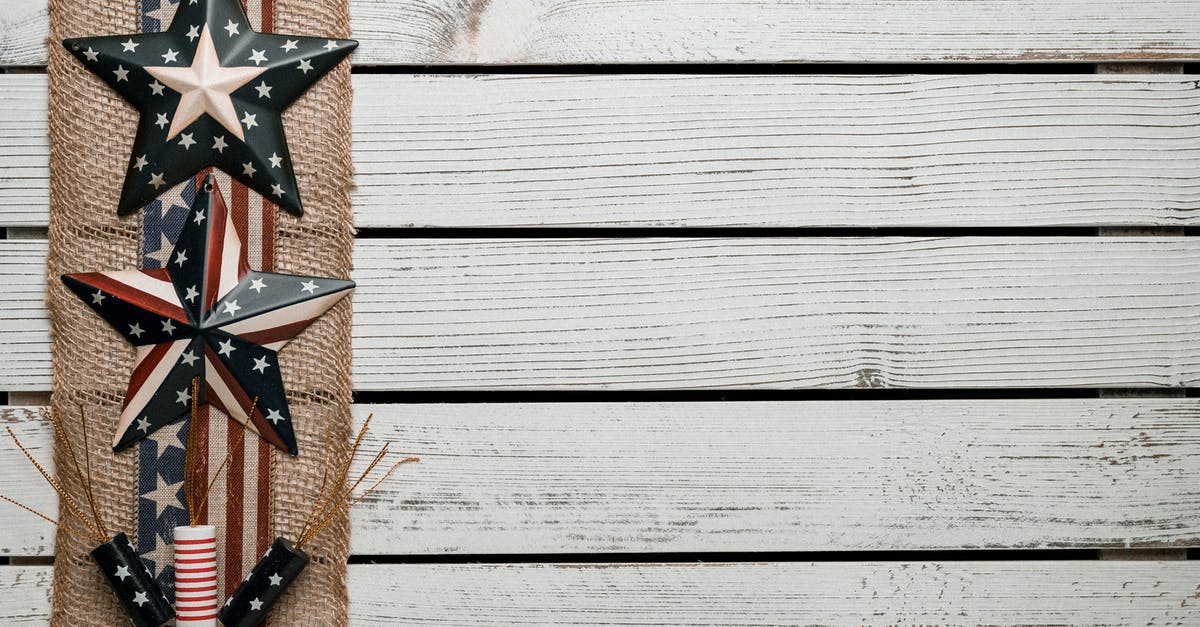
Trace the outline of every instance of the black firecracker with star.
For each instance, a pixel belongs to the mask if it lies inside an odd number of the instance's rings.
[[[253,32],[239,0],[182,0],[168,31],[157,33],[66,39],[64,44],[71,53],[140,111],[140,119],[118,208],[119,215],[132,213],[156,197],[163,189],[180,182],[209,165],[215,166],[291,213],[301,215],[302,207],[280,113],[357,46],[357,41]]]
[[[112,447],[122,451],[161,427],[190,413],[193,378],[200,377],[198,404],[209,403],[240,422],[250,421],[249,427],[269,442],[295,455],[297,448],[279,369],[278,350],[353,289],[355,284],[349,280],[252,271],[226,205],[211,174],[197,192],[188,218],[165,269],[99,272],[63,275],[62,281],[136,348],[136,360]],[[253,399],[258,399],[252,415],[246,415]]]
[[[221,623],[227,627],[252,627],[263,623],[272,608],[309,562],[309,556],[284,538],[277,538],[261,559],[228,599],[217,615]]]
[[[125,609],[132,623],[139,627],[159,627],[170,623],[176,618],[174,609],[136,552],[127,535],[121,532],[91,552],[93,559]]]

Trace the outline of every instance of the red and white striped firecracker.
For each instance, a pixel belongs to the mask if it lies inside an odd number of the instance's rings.
[[[180,526],[174,529],[174,542],[176,598],[176,624],[182,627],[215,627],[218,607],[216,540],[216,528],[210,525]]]

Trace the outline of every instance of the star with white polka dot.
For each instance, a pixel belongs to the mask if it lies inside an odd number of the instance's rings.
[[[292,163],[277,156],[288,154],[281,117],[284,110],[353,51],[358,44],[352,40],[306,37],[255,32],[240,0],[199,0],[169,4],[146,14],[170,26],[160,33],[112,35],[64,40],[67,50],[135,107],[141,114],[133,152],[160,168],[149,186],[133,167],[128,170],[116,211],[124,216],[155,200],[163,189],[174,186],[209,165],[222,170],[288,212],[301,216],[303,208]],[[196,150],[207,138],[213,138],[212,149]],[[251,163],[257,174],[244,174],[243,163]]]
[[[276,351],[355,287],[352,281],[254,271],[244,265],[241,240],[214,176],[209,175],[198,189],[185,215],[203,219],[182,219],[182,230],[174,247],[168,242],[156,258],[166,262],[163,269],[150,274],[137,270],[64,275],[63,282],[84,302],[139,349],[138,376],[134,377],[113,438],[113,448],[120,451],[190,411],[192,404],[212,404],[235,420],[252,422],[255,432],[272,444],[295,455],[297,448]],[[260,399],[253,414],[247,416],[248,407],[229,399]],[[193,392],[192,381],[200,378],[198,392]]]

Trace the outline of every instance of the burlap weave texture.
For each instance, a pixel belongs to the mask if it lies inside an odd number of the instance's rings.
[[[137,524],[137,462],[132,450],[114,454],[105,444],[114,432],[133,361],[133,348],[66,290],[57,277],[65,273],[139,268],[140,215],[118,218],[115,210],[135,130],[137,112],[67,54],[60,44],[62,38],[138,32],[138,0],[49,0],[49,118],[51,183],[47,305],[52,324],[53,404],[62,414],[76,416],[81,403],[91,419],[92,483],[109,528],[132,533]],[[275,249],[276,271],[348,278],[354,232],[348,191],[351,183],[350,134],[351,83],[348,63],[344,63],[320,81],[285,113],[284,122],[306,211],[300,220],[279,212]],[[345,299],[282,350],[280,361],[301,453],[297,458],[273,450],[272,534],[295,539],[319,488],[324,449],[345,454],[350,434],[350,299]],[[314,559],[270,619],[276,625],[337,625],[347,623],[346,562],[349,544],[349,521],[343,516],[305,548]],[[123,612],[89,556],[90,543],[61,532],[57,535],[52,625],[124,625]],[[275,0],[276,31],[314,36],[349,37],[348,1]],[[82,486],[62,472],[68,491],[82,496]],[[55,449],[56,466],[66,468],[65,451]],[[79,423],[69,420],[71,436],[79,440]]]

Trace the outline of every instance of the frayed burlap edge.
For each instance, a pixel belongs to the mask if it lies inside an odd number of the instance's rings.
[[[115,454],[105,445],[115,428],[134,357],[130,346],[64,288],[58,277],[64,273],[140,267],[139,240],[141,214],[118,219],[115,210],[136,125],[136,113],[117,95],[72,59],[58,43],[66,37],[138,32],[137,0],[49,0],[49,51],[50,221],[47,272],[47,305],[52,325],[53,406],[68,416],[76,416],[81,404],[91,420],[92,484],[109,528],[134,534],[137,524],[137,461],[132,451]],[[284,119],[306,213],[300,220],[279,212],[276,257],[277,271],[341,277],[349,277],[353,236],[351,205],[350,108],[352,95],[348,63],[341,64],[288,110]],[[297,459],[273,450],[273,534],[295,539],[320,483],[323,449],[345,454],[350,434],[350,344],[351,302],[346,298],[281,352],[281,366],[302,453]],[[349,522],[344,515],[306,547],[313,561],[272,614],[272,625],[343,625],[347,623],[346,563],[349,550]],[[122,610],[89,556],[90,542],[60,532],[57,537],[51,624],[78,626],[125,624]],[[349,37],[348,1],[275,0],[276,31],[314,36]],[[66,489],[82,495],[82,487],[63,473]],[[56,464],[65,468],[63,451],[55,449]],[[72,438],[80,436],[78,423],[70,420]]]

